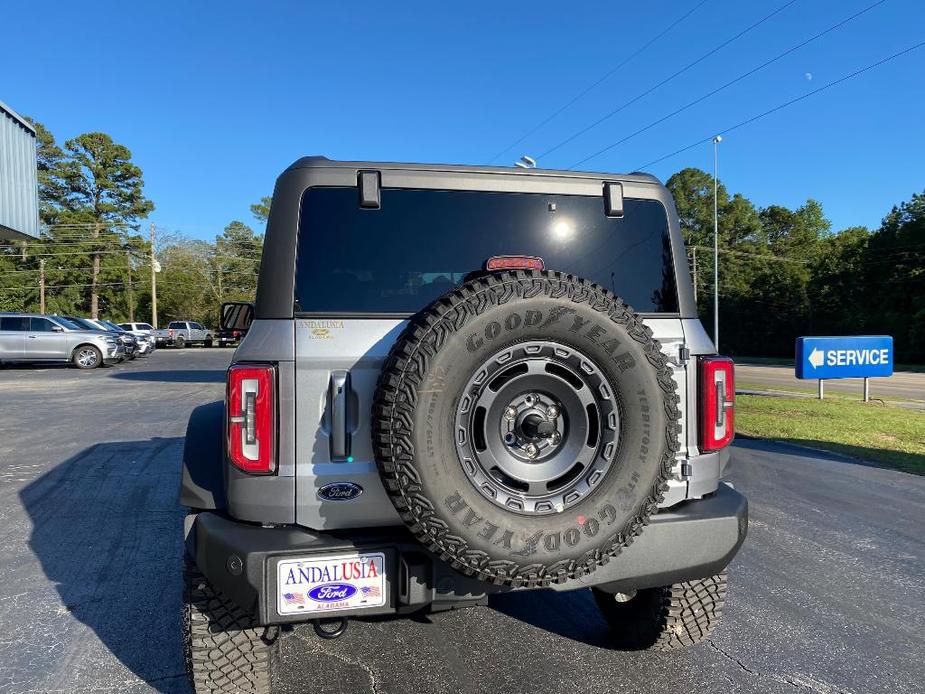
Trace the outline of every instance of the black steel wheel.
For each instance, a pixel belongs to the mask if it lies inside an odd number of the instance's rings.
[[[619,435],[618,406],[604,372],[578,349],[553,342],[523,342],[502,349],[477,368],[460,398],[456,419],[456,446],[459,457],[474,486],[494,503],[502,508],[529,514],[561,513],[591,492],[606,473],[615,456]]]

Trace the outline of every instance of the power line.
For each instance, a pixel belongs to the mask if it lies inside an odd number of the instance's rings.
[[[732,255],[753,257],[766,260],[795,263],[800,264],[811,264],[812,261],[787,258],[770,254],[764,254],[754,253],[729,249],[719,249],[720,253],[732,254]],[[713,247],[691,246],[689,248],[705,251],[713,252]]]
[[[715,135],[724,135],[747,125],[808,98],[878,67],[906,54],[918,49],[925,45],[925,40],[910,47],[833,81],[793,99],[785,102],[775,107],[715,133],[634,169],[641,170],[682,153],[712,140]]]
[[[794,4],[798,0],[790,0],[784,4],[737,34],[709,51],[671,75],[598,119],[589,125],[581,129],[541,154],[537,158],[542,159],[575,139],[591,130],[618,113],[684,73],[772,18],[780,12]]]
[[[54,289],[73,288],[84,288],[94,286],[91,282],[84,284],[46,285],[46,291]],[[20,286],[8,287],[0,286],[0,291],[13,290],[34,290],[39,288],[35,285],[29,286]],[[120,282],[96,283],[95,287],[123,287],[128,285],[128,282]],[[143,282],[137,281],[132,281],[133,286]]]
[[[746,72],[664,116],[656,120],[570,166],[571,169],[597,157],[644,132],[694,106],[754,74],[835,30],[887,1],[879,0],[878,1],[833,25]]]
[[[670,24],[663,30],[590,85],[580,92],[518,139],[499,152],[489,160],[489,164],[493,163],[510,150],[521,143],[570,107],[587,94],[609,78],[633,59],[638,56],[709,1],[710,0],[702,0],[681,17]]]

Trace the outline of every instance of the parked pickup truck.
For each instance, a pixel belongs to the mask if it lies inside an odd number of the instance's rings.
[[[172,345],[178,348],[183,348],[191,344],[199,344],[206,347],[211,347],[213,344],[213,333],[199,323],[190,321],[173,321],[168,324],[167,329],[168,336],[167,341],[167,345]]]

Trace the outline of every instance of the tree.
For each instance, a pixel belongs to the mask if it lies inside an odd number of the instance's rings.
[[[214,272],[213,292],[218,303],[235,300],[253,300],[256,290],[257,273],[262,253],[262,237],[255,234],[251,228],[242,222],[235,220],[227,225],[220,236],[216,238],[213,260]]]
[[[251,211],[254,216],[259,222],[266,223],[268,219],[272,200],[272,197],[268,196],[263,196],[259,202],[250,206]]]
[[[893,335],[896,346],[897,358],[918,363],[925,361],[925,192],[911,196],[910,200],[894,207],[883,220],[880,228],[871,235],[863,256],[864,271],[861,280],[866,289],[861,308],[866,319],[869,332],[880,332]]]
[[[53,224],[56,220],[60,206],[66,194],[66,189],[61,177],[65,156],[64,151],[58,146],[52,133],[41,123],[26,116],[27,121],[35,128],[37,148],[37,172],[40,209],[40,219],[46,224]]]
[[[66,190],[60,218],[63,222],[89,225],[94,243],[92,250],[92,278],[90,290],[90,314],[95,319],[99,313],[100,258],[103,248],[99,243],[103,229],[108,232],[109,241],[125,238],[125,228],[148,215],[154,208],[154,204],[143,195],[143,178],[141,169],[131,161],[131,151],[126,147],[116,143],[105,133],[94,132],[81,135],[66,142],[67,158],[60,170]]]

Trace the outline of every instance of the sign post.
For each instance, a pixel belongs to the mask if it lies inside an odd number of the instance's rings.
[[[798,337],[796,343],[795,374],[798,379],[818,379],[818,399],[824,399],[824,379],[864,378],[863,398],[865,402],[869,402],[869,377],[890,377],[893,373],[893,339],[889,336],[845,336],[843,337]]]

